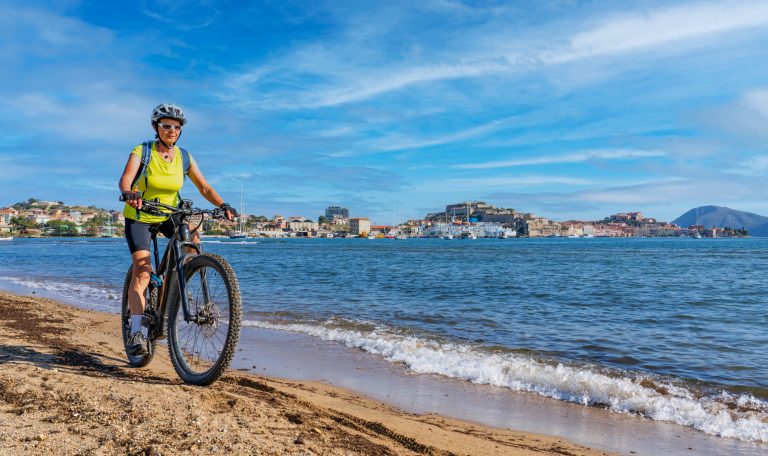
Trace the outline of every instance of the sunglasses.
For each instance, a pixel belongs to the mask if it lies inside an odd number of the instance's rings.
[[[160,122],[158,124],[160,128],[161,128],[166,131],[171,131],[169,130],[173,129],[178,132],[182,129],[182,126],[178,125],[173,125]]]

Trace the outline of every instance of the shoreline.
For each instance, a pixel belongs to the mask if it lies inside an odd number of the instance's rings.
[[[474,383],[441,375],[414,373],[405,366],[336,342],[321,340],[301,333],[249,327],[241,334],[241,344],[250,344],[259,348],[244,355],[252,358],[236,357],[232,367],[245,368],[269,376],[318,381],[361,393],[413,414],[436,414],[491,427],[554,435],[583,446],[616,454],[637,455],[749,455],[766,454],[766,445],[710,435],[675,423],[656,421],[629,414],[558,400],[527,392],[515,391],[502,387]]]
[[[243,327],[239,347],[230,371],[242,376],[246,370],[252,373],[261,381],[300,382],[331,389],[326,393],[335,396],[339,388],[356,397],[364,396],[391,408],[396,407],[406,414],[460,420],[485,429],[512,429],[526,433],[555,436],[580,446],[618,454],[696,454],[707,455],[730,454],[763,454],[766,445],[713,436],[675,424],[644,419],[637,416],[545,398],[535,394],[512,391],[506,388],[475,384],[438,375],[414,373],[401,364],[394,364],[378,356],[331,341],[326,341],[305,334],[264,328]],[[58,301],[54,293],[44,292],[24,295],[24,286],[18,286],[9,293],[0,290],[0,302],[5,295],[61,307],[75,312],[115,319],[113,331],[118,346],[112,356],[120,364],[126,365],[118,332],[116,310],[103,307],[88,307],[74,300]],[[160,354],[172,379],[177,379],[162,348]]]
[[[411,414],[354,392],[315,381],[296,381],[231,370],[212,387],[200,388],[184,385],[176,376],[163,349],[147,368],[130,368],[124,359],[117,315],[82,309],[44,298],[22,296],[0,291],[0,311],[5,317],[0,323],[0,436],[0,453],[38,453],[76,454],[102,451],[152,454],[250,452],[257,448],[267,454],[405,454],[531,455],[535,454],[608,455],[552,436],[492,428],[435,414]]]

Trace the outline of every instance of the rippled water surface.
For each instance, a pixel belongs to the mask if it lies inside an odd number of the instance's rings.
[[[223,239],[205,241],[205,249],[224,255],[238,271],[250,325],[299,331],[354,346],[408,365],[415,371],[428,372],[541,393],[552,397],[636,412],[661,420],[669,405],[654,406],[658,394],[672,402],[682,398],[716,418],[727,408],[735,426],[739,420],[758,428],[748,440],[768,441],[768,332],[768,239],[583,239],[375,240],[355,239],[311,240],[306,239],[233,241]],[[129,257],[123,240],[85,240],[46,239],[0,242],[0,280],[33,289],[40,288],[97,305],[115,306]],[[711,433],[728,435],[728,431],[706,429],[706,423],[694,426]],[[644,408],[631,403],[640,394],[648,404]]]

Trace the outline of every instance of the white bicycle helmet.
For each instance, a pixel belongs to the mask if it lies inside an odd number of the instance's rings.
[[[153,109],[151,121],[154,128],[155,123],[164,118],[178,120],[182,126],[186,124],[186,119],[183,110],[174,104],[168,103],[164,103],[157,106]]]

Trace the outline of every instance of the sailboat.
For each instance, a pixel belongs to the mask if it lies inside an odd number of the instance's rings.
[[[691,236],[695,239],[701,239],[702,237],[700,233],[699,232],[699,225],[698,206],[696,209],[696,228],[694,234]]]
[[[232,239],[240,239],[247,238],[247,234],[244,232],[243,221],[244,212],[243,199],[243,179],[241,178],[240,212],[238,216],[239,226],[238,230],[231,233],[229,237]]]

